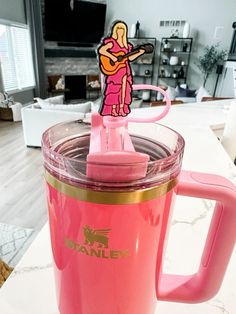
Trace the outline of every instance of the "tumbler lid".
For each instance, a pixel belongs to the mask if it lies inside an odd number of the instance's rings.
[[[120,162],[123,154],[119,151],[119,157],[113,165],[99,161],[97,163],[93,159],[93,165],[98,171],[98,179],[92,178],[87,175],[88,167],[88,158],[91,140],[91,125],[80,120],[57,124],[44,132],[42,140],[42,147],[44,159],[44,166],[53,176],[65,182],[76,186],[110,190],[121,190],[147,188],[166,182],[179,174],[181,166],[184,147],[184,140],[181,135],[169,128],[156,123],[129,123],[128,129],[132,143],[136,152],[141,154],[148,155],[148,161],[145,161],[145,176],[140,175],[144,168],[144,162],[130,163]],[[122,171],[129,171],[129,177],[121,177]],[[105,180],[99,177],[99,172],[101,176],[105,174]],[[114,181],[114,177],[119,178]]]

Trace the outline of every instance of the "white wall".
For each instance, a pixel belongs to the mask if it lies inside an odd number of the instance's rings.
[[[202,79],[199,71],[195,63],[197,58],[202,52],[204,46],[213,44],[220,42],[221,49],[229,49],[232,35],[232,22],[236,20],[236,0],[228,0],[224,1],[220,0],[177,0],[144,0],[108,0],[107,20],[106,27],[108,28],[112,21],[119,19],[124,20],[129,27],[138,20],[140,21],[141,35],[149,37],[156,37],[159,42],[163,36],[170,36],[170,28],[159,27],[160,20],[185,20],[189,22],[191,29],[190,36],[194,36],[193,52],[191,58],[191,66],[189,70],[188,82],[191,88],[197,88],[202,84]],[[219,39],[214,38],[215,26],[223,26],[223,32]],[[208,80],[207,87],[211,93],[213,92],[216,76]],[[159,53],[160,46],[158,44],[156,57]],[[227,83],[227,86],[232,85],[234,81]],[[157,75],[157,66],[156,68],[156,77]]]

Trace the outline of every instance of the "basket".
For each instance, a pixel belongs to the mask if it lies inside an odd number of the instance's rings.
[[[12,271],[14,269],[8,265],[3,261],[0,258],[0,289],[1,287],[4,283]]]
[[[6,108],[0,107],[0,120],[11,121],[13,121],[13,113],[11,108]]]

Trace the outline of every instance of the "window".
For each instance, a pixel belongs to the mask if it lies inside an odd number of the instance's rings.
[[[31,48],[30,41],[29,31],[27,28],[12,26],[0,25],[0,58],[4,90],[8,92],[18,91],[27,88],[35,86],[35,82],[33,65]]]

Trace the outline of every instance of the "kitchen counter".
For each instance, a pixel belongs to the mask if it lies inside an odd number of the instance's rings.
[[[219,100],[215,101],[203,102],[185,103],[172,106],[170,111],[159,123],[173,127],[177,125],[195,126],[202,127],[210,127],[218,137],[222,136],[225,123],[230,106],[233,100],[231,99],[224,100]],[[154,116],[160,114],[163,110],[165,106],[159,106],[157,107],[148,107],[136,109],[131,112],[130,116]]]
[[[59,314],[56,301],[53,272],[52,259],[50,248],[49,228],[47,223],[38,235],[9,278],[0,291],[0,310],[1,314]],[[165,259],[164,271],[169,273],[190,274],[197,270],[211,217],[214,205],[212,201],[182,197],[178,196],[176,202]],[[236,171],[235,167],[214,134],[210,128],[205,126],[197,127],[191,127],[184,125],[176,124],[174,128],[184,136],[186,143],[183,165],[182,169],[213,173],[225,176],[236,184]],[[236,314],[236,249],[233,254],[223,283],[219,292],[212,300],[199,304],[186,304],[163,302],[157,302],[157,314]]]

